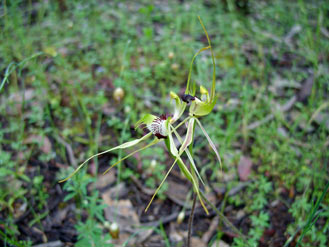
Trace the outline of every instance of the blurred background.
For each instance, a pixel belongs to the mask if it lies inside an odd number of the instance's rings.
[[[36,1],[1,0],[0,8],[0,246],[37,246],[41,247],[78,246],[183,246],[187,235],[188,214],[191,207],[191,185],[181,174],[177,167],[172,171],[148,212],[144,213],[145,207],[173,161],[163,147],[159,145],[134,155],[107,174],[101,174],[128,151],[109,153],[94,159],[69,181],[59,184],[58,180],[67,176],[82,162],[91,155],[144,135],[142,130],[134,130],[134,124],[144,112],[158,115],[173,112],[168,92],[184,93],[190,63],[195,52],[208,44],[197,16],[201,17],[211,38],[216,60],[216,90],[217,104],[213,112],[200,120],[216,145],[223,160],[223,172],[203,133],[197,129],[194,147],[196,164],[205,182],[204,190],[209,198],[221,211],[247,238],[249,246],[328,246],[329,230],[328,162],[329,102],[329,2],[322,0],[277,1],[255,0],[153,1]],[[247,245],[211,211],[208,217],[197,204],[193,231],[192,246],[229,246],[242,247]],[[192,81],[210,88],[212,77],[212,65],[209,51],[198,56],[193,67]],[[115,229],[116,225],[121,230],[118,237]]]

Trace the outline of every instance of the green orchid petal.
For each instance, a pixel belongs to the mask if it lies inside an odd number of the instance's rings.
[[[142,125],[142,124],[146,124],[147,125],[152,123],[157,117],[151,114],[145,114],[140,120],[136,122],[135,126],[135,130],[136,129]]]
[[[209,36],[205,27],[200,17],[198,16],[201,25],[206,35],[209,46],[202,49],[193,57],[190,67],[189,75],[188,79],[187,86],[185,93],[189,93],[189,92],[193,91],[193,97],[194,95],[195,89],[191,89],[190,86],[190,78],[192,67],[193,62],[196,56],[197,55],[204,50],[210,49],[212,58],[213,68],[212,84],[211,89],[210,96],[209,98],[209,93],[207,89],[201,85],[200,87],[201,99],[200,101],[197,97],[191,104],[190,109],[190,114],[193,116],[204,116],[210,113],[214,107],[216,103],[215,93],[216,79],[216,68],[214,56]]]
[[[207,89],[201,85],[200,84],[200,89],[201,97],[202,101],[210,102],[209,94]]]
[[[181,101],[179,96],[175,93],[171,91],[170,92],[170,97],[176,101],[176,105],[179,106],[181,105]]]
[[[216,103],[217,99],[215,99],[211,102],[210,103],[202,101],[196,98],[191,104],[190,109],[190,114],[198,117],[208,115],[213,109]]]
[[[194,118],[191,118],[189,121],[187,129],[187,131],[185,139],[180,148],[179,152],[181,155],[192,142],[193,138],[193,131],[195,120]]]
[[[134,146],[142,141],[146,140],[147,139],[152,136],[152,133],[148,133],[148,134],[142,137],[142,138],[127,142],[115,147],[99,153],[94,155],[93,155],[86,160],[72,173],[66,178],[62,180],[59,181],[59,183],[65,182],[66,181],[75,175],[88,161],[96,157],[109,152],[119,149],[125,149]]]
[[[147,212],[155,197],[167,178],[173,168],[176,163],[178,164],[181,170],[186,177],[186,178],[192,182],[193,188],[197,194],[201,204],[205,211],[208,216],[209,213],[201,197],[201,195],[198,184],[191,174],[186,166],[179,156],[178,156],[173,163],[168,171],[160,184],[152,196],[152,197],[150,201],[145,209],[145,212]]]
[[[174,114],[170,122],[173,123],[177,121],[181,116],[184,112],[186,107],[186,103],[181,101],[180,97],[175,93],[171,91],[170,93],[170,97],[175,100],[175,107]]]

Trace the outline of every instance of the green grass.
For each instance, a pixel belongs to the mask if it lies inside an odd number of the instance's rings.
[[[247,211],[250,222],[247,234],[250,238],[250,244],[256,246],[265,229],[271,228],[271,203],[277,200],[285,204],[293,219],[285,231],[286,237],[296,236],[289,246],[327,246],[329,233],[328,194],[323,194],[329,177],[328,126],[329,61],[328,18],[329,4],[324,1],[249,1],[249,14],[245,14],[230,1],[228,5],[214,1],[181,3],[173,1],[160,5],[143,1],[126,5],[120,1],[79,1],[66,1],[67,11],[61,10],[57,2],[7,1],[0,5],[0,205],[0,227],[2,240],[19,246],[20,234],[15,222],[18,207],[25,204],[32,213],[27,217],[30,224],[40,227],[47,208],[48,193],[57,183],[57,179],[44,178],[44,167],[57,163],[74,166],[64,142],[72,148],[76,165],[91,155],[142,134],[133,132],[128,128],[136,122],[141,112],[156,114],[169,113],[168,96],[170,91],[178,92],[185,86],[190,62],[194,53],[207,43],[196,16],[201,16],[211,38],[217,66],[217,103],[214,113],[204,118],[203,124],[216,144],[223,160],[225,174],[230,174],[230,179],[223,178],[220,167],[200,130],[195,142],[197,164],[207,184],[234,187],[239,181],[237,169],[241,155],[249,157],[253,164],[250,183],[245,190],[227,199],[227,204]],[[64,187],[71,199],[91,216],[85,221],[78,217],[77,230],[81,234],[103,219],[93,217],[95,209],[83,207],[84,198],[96,206],[100,201],[86,191],[86,185],[95,179],[86,170]],[[191,80],[210,88],[212,68],[210,54],[204,53],[197,57]],[[311,77],[314,82],[306,97],[299,98],[287,112],[277,109],[301,92]],[[153,179],[149,178],[145,186],[156,188],[166,170],[162,167],[168,159],[160,158]],[[149,167],[152,158],[166,156],[155,148],[153,153],[142,153],[143,167]],[[139,171],[129,165],[130,173],[122,167],[121,176],[126,183],[131,173],[139,178]],[[114,101],[113,90],[118,87],[123,87],[126,96],[120,101]],[[114,155],[95,161],[97,167],[118,156]],[[272,113],[270,120],[254,128],[250,128],[255,122],[263,120]],[[51,150],[43,150],[42,138],[49,139]],[[160,231],[167,245],[170,240],[162,227]],[[32,136],[38,136],[39,142],[26,141]],[[297,32],[289,39],[289,35],[298,25]],[[236,239],[234,246],[245,246]],[[317,216],[317,224],[309,224]],[[62,167],[59,173],[68,174]],[[133,166],[139,162],[131,159]],[[97,231],[95,237],[102,233]]]

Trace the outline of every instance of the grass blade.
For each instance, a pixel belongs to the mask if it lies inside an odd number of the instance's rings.
[[[318,214],[316,217],[316,214],[321,202],[322,202],[329,188],[329,181],[321,195],[318,199],[316,203],[312,209],[310,213],[306,224],[303,228],[303,230],[300,236],[296,245],[296,247],[298,247],[300,244],[305,235],[315,223],[317,220],[319,216]]]

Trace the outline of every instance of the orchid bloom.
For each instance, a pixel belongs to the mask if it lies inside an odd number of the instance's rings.
[[[157,193],[163,184],[169,174],[175,165],[177,163],[184,176],[192,183],[194,191],[197,195],[204,210],[208,215],[208,210],[204,204],[200,194],[199,184],[199,180],[204,184],[195,164],[191,153],[188,148],[191,144],[193,140],[194,134],[195,123],[197,123],[206,137],[210,145],[215,152],[220,164],[221,162],[217,149],[198,119],[199,117],[204,116],[210,113],[216,104],[215,91],[215,63],[214,56],[208,34],[199,16],[198,17],[207,38],[209,45],[199,50],[192,59],[189,72],[186,90],[184,95],[180,98],[175,92],[170,92],[170,96],[176,107],[172,116],[162,115],[158,117],[151,114],[144,115],[136,124],[136,128],[143,126],[149,130],[149,133],[138,139],[130,141],[90,157],[85,161],[71,174],[60,182],[66,181],[76,174],[87,162],[97,156],[116,150],[130,148],[150,138],[154,135],[155,137],[150,143],[136,150],[119,160],[104,172],[104,174],[118,164],[136,153],[152,146],[162,141],[164,141],[169,152],[174,159],[173,163],[155,192],[145,210],[147,211]],[[212,61],[213,65],[213,73],[212,84],[210,96],[206,87],[200,86],[200,90],[201,98],[195,97],[195,82],[192,87],[190,82],[192,66],[196,56],[207,49],[211,50]],[[185,139],[183,140],[176,130],[187,121],[187,130]],[[174,125],[180,118],[184,112],[189,103],[189,116],[175,126]],[[186,153],[190,163],[191,169],[187,167],[181,157],[184,152]],[[178,150],[175,144],[173,135],[175,135],[181,145]]]

